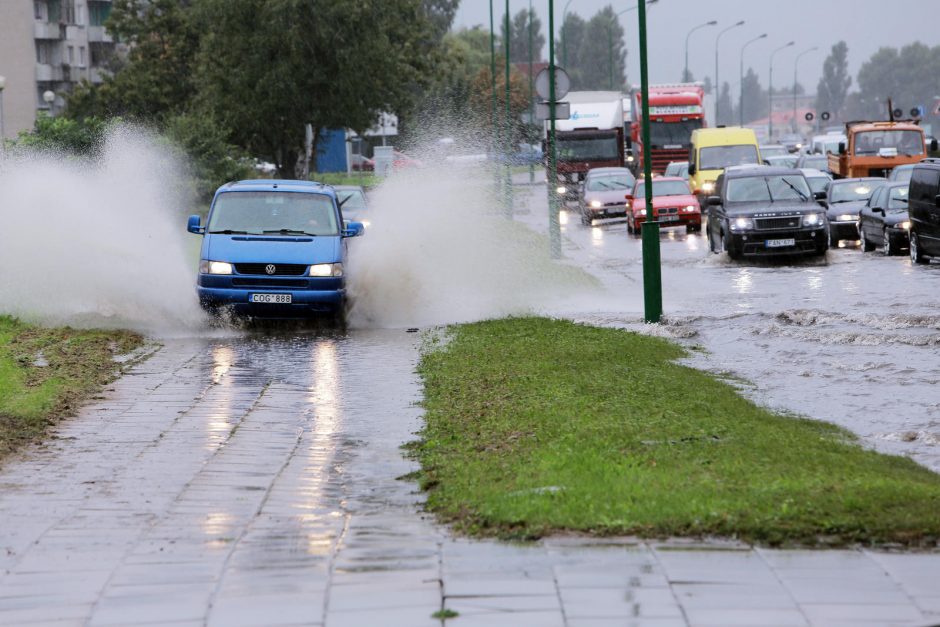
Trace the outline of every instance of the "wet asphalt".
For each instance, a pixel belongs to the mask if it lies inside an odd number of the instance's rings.
[[[940,622],[940,554],[863,550],[775,551],[728,542],[599,540],[560,537],[526,545],[457,539],[421,511],[422,496],[404,476],[416,468],[400,450],[421,427],[420,384],[414,372],[421,339],[403,329],[229,333],[169,340],[75,418],[65,422],[48,442],[0,468],[0,625],[441,625],[431,614],[445,607],[460,613],[446,625],[594,626],[753,625],[926,625]],[[706,348],[692,360],[697,367],[736,374],[755,383],[744,391],[770,405],[845,424],[872,445],[901,452],[936,468],[930,434],[936,433],[939,318],[932,317],[936,296],[915,302],[914,292],[937,294],[940,266],[913,269],[905,258],[884,259],[852,249],[833,251],[825,263],[733,264],[709,254],[700,236],[667,230],[662,241],[666,323],[655,328],[641,325],[640,246],[618,223],[584,227],[569,217],[563,233],[565,258],[601,278],[606,293],[544,312],[658,333]],[[542,232],[545,225],[544,187],[518,187],[516,219]]]

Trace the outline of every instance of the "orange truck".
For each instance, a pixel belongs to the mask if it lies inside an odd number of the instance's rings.
[[[846,141],[839,144],[837,154],[829,152],[828,159],[829,169],[835,178],[878,177],[886,177],[892,169],[900,165],[917,163],[926,157],[928,148],[924,131],[915,120],[888,121],[860,121],[846,123]],[[936,150],[936,140],[932,140],[930,150]]]

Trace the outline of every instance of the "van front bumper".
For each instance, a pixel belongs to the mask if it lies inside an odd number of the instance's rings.
[[[294,318],[301,318],[321,312],[332,312],[340,310],[345,306],[346,294],[345,283],[342,278],[307,278],[289,279],[296,287],[268,284],[263,280],[258,280],[256,284],[241,286],[232,285],[233,281],[245,279],[237,275],[231,276],[199,275],[197,291],[201,305],[208,310],[228,309],[238,314],[263,317]],[[256,303],[250,302],[253,294],[264,294],[291,295],[291,304]]]

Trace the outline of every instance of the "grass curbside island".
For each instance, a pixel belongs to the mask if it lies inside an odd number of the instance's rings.
[[[123,366],[116,358],[130,354],[142,346],[144,338],[128,331],[79,330],[68,328],[47,328],[28,324],[7,316],[0,316],[0,460],[23,446],[40,440],[48,428],[62,417],[73,414],[79,406],[115,378]]]
[[[529,539],[560,532],[649,537],[686,536],[723,536],[772,546],[789,545],[900,544],[908,546],[935,546],[940,535],[940,476],[910,460],[865,449],[847,431],[825,422],[779,415],[742,397],[733,386],[704,372],[676,363],[686,351],[670,341],[620,330],[593,327],[531,316],[452,326],[446,343],[428,345],[418,368],[425,385],[426,426],[410,449],[421,465],[418,482],[428,493],[427,508],[465,534]]]

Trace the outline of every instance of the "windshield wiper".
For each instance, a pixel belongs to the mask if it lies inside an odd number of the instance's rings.
[[[277,234],[290,235],[292,234],[299,235],[316,236],[316,234],[307,232],[302,230],[291,229],[281,228],[283,229],[265,230],[264,229],[263,234]]]
[[[808,198],[802,191],[797,188],[790,182],[786,178],[782,178],[783,182],[786,184],[794,191],[800,196],[801,200],[806,201]]]
[[[860,202],[866,200],[864,199],[844,199],[842,200],[835,200],[830,202],[830,204],[837,204],[851,202]]]
[[[209,234],[224,234],[235,235],[233,234],[245,235],[249,234],[249,232],[242,230],[222,229],[224,230],[216,230],[208,231]]]

